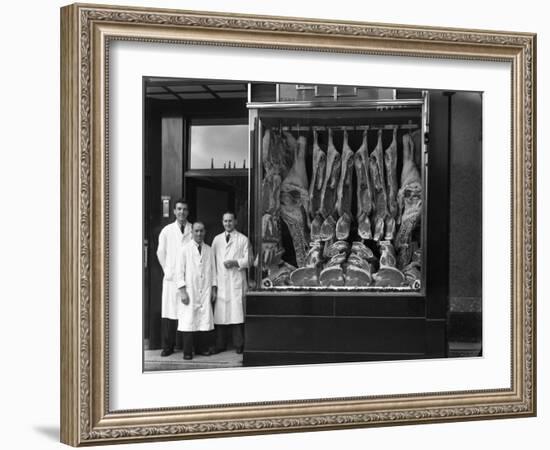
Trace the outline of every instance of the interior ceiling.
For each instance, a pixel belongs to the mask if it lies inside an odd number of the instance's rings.
[[[247,99],[247,83],[227,82],[215,80],[191,80],[167,78],[150,78],[146,80],[146,94],[147,98],[162,100],[175,100],[179,101],[196,100]]]

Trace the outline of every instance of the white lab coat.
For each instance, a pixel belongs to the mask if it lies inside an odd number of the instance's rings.
[[[183,245],[191,240],[192,226],[188,221],[185,226],[183,235],[176,220],[174,222],[165,226],[160,233],[157,251],[157,256],[164,273],[162,291],[162,300],[161,317],[176,320],[178,319],[178,304],[180,300],[177,287],[175,283],[177,260],[180,256]]]
[[[247,269],[249,266],[249,257],[250,247],[248,238],[243,234],[235,230],[230,233],[229,242],[226,242],[226,233],[221,233],[214,238],[212,245],[216,261],[217,281],[218,290],[214,313],[214,323],[220,325],[235,324],[244,322],[244,298],[247,288]],[[227,260],[236,260],[239,266],[227,269],[223,263]]]
[[[201,244],[201,253],[199,254],[197,243],[191,239],[182,249],[178,263],[176,284],[178,289],[185,286],[190,302],[186,305],[181,302],[181,295],[178,290],[179,305],[178,310],[178,331],[190,332],[195,331],[208,331],[214,329],[213,312],[211,301],[212,286],[216,286],[216,273],[215,262],[212,248],[204,243]]]

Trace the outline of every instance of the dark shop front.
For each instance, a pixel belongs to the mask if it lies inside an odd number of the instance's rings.
[[[143,328],[145,349],[161,349],[161,297],[163,273],[155,254],[161,229],[174,220],[172,212],[176,199],[185,197],[189,207],[189,222],[200,220],[205,224],[207,245],[222,231],[222,213],[233,210],[239,231],[248,236],[252,250],[247,277],[244,329],[245,340],[242,365],[247,366],[474,356],[481,356],[482,93],[468,92],[188,79],[144,78],[144,273]]]

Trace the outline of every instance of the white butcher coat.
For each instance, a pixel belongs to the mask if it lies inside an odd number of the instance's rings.
[[[157,254],[158,259],[164,273],[162,291],[162,300],[161,317],[176,320],[178,319],[178,304],[180,300],[177,287],[175,283],[176,279],[176,272],[177,260],[180,256],[183,245],[191,240],[192,225],[188,222],[185,224],[183,235],[176,220],[174,222],[165,226],[159,235]]]
[[[185,286],[190,302],[186,305],[181,302],[181,295],[178,290],[179,305],[178,310],[178,331],[190,332],[195,331],[208,331],[214,329],[213,312],[211,302],[212,286],[217,286],[215,261],[212,248],[203,242],[201,246],[201,253],[199,254],[197,242],[193,240],[185,244],[181,251],[181,256],[178,260],[177,277],[176,285],[178,289]]]
[[[229,242],[226,242],[226,233],[224,232],[216,236],[212,243],[212,248],[216,259],[217,281],[218,290],[214,313],[214,323],[220,325],[235,324],[244,322],[244,298],[247,288],[247,279],[246,270],[249,266],[249,257],[250,247],[248,238],[243,234],[235,230],[230,233]],[[227,260],[236,260],[239,266],[228,269],[222,263]]]

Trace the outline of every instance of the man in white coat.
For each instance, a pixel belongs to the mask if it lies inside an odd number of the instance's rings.
[[[247,288],[247,277],[246,273],[250,263],[250,247],[248,238],[236,230],[236,221],[235,214],[227,211],[223,216],[222,221],[225,231],[214,238],[212,245],[216,261],[218,294],[214,312],[214,321],[216,328],[216,344],[215,351],[220,352],[225,350],[227,346],[227,334],[231,331],[233,343],[237,353],[242,353],[244,344],[243,334],[244,312],[244,299]]]
[[[202,222],[196,221],[192,227],[192,240],[183,246],[178,263],[176,282],[181,300],[178,312],[178,330],[183,333],[184,360],[193,359],[193,347],[195,347],[195,353],[207,356],[211,354],[209,341],[210,331],[214,329],[213,312],[213,305],[216,301],[217,285],[215,261],[213,252],[211,247],[204,243],[205,227]]]
[[[157,254],[158,259],[164,273],[162,289],[161,325],[162,349],[161,356],[168,356],[173,353],[176,339],[176,333],[178,321],[178,309],[179,299],[178,290],[176,284],[176,274],[177,258],[179,258],[183,245],[191,240],[191,224],[187,222],[188,210],[188,206],[185,200],[179,199],[175,202],[173,212],[175,216],[176,220],[163,228],[159,236]]]

